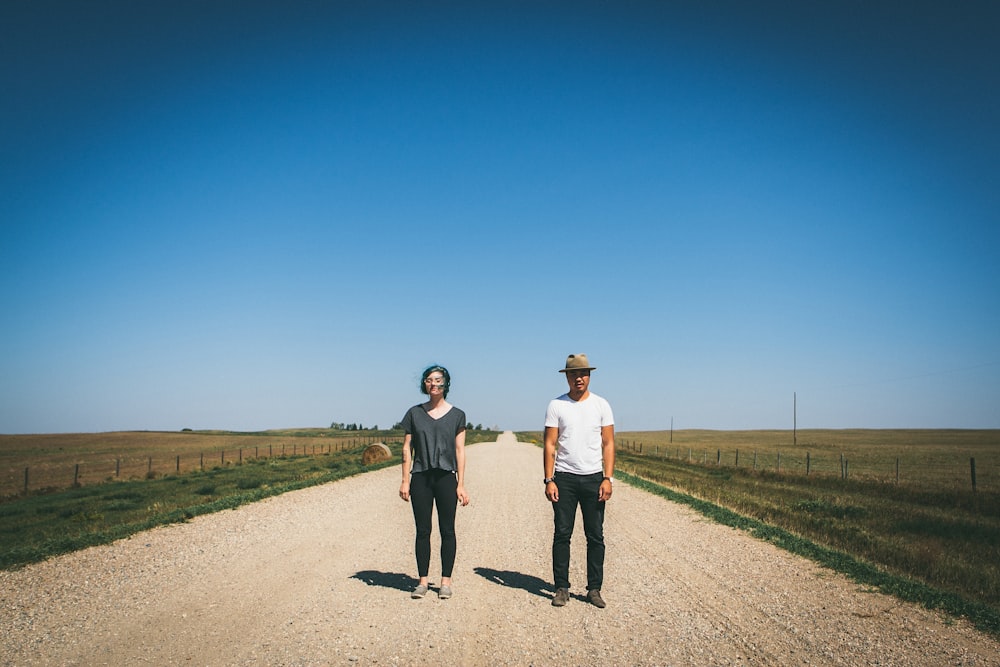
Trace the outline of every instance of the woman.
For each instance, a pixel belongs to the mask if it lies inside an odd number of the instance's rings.
[[[470,500],[464,486],[466,416],[464,412],[446,401],[450,386],[450,375],[444,367],[435,364],[423,371],[420,386],[421,393],[428,395],[428,401],[410,408],[401,422],[405,433],[403,446],[402,481],[399,494],[404,501],[411,501],[416,527],[415,547],[419,581],[410,597],[421,598],[427,594],[431,546],[430,540],[433,505],[437,505],[438,519],[441,541],[442,578],[438,594],[441,599],[451,598],[452,573],[456,552],[455,518],[458,501],[465,507]]]

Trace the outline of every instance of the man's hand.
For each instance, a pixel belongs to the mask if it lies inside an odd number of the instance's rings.
[[[545,487],[545,495],[548,500],[552,502],[557,502],[559,498],[558,486],[553,482],[548,482]]]
[[[611,498],[613,491],[613,486],[611,481],[607,479],[604,479],[601,484],[599,490],[599,501],[605,501]]]

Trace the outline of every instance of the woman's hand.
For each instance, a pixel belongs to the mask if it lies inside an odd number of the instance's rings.
[[[457,497],[459,502],[462,506],[466,506],[470,503],[470,498],[468,494],[465,490],[463,485],[459,485],[457,488]]]
[[[408,502],[410,495],[410,485],[408,481],[401,482],[399,493],[401,499]]]

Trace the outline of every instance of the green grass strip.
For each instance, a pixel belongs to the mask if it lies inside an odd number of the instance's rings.
[[[198,516],[235,508],[292,491],[328,483],[378,469],[399,464],[395,459],[363,467],[350,465],[315,476],[291,480],[269,486],[265,486],[229,493],[210,502],[177,507],[149,515],[138,521],[112,523],[105,528],[86,532],[78,532],[31,543],[12,544],[0,550],[0,569],[11,569],[82,549],[111,543],[159,526],[185,522]],[[73,495],[77,490],[70,490],[63,495]],[[86,491],[105,487],[86,487]],[[151,484],[139,481],[132,484]]]
[[[955,594],[940,591],[914,580],[885,572],[848,554],[821,546],[788,531],[739,514],[733,511],[683,493],[678,492],[623,471],[616,470],[615,476],[635,487],[679,504],[686,505],[717,523],[745,531],[757,538],[771,543],[789,552],[806,558],[834,571],[844,574],[857,583],[872,587],[905,601],[920,604],[930,610],[940,610],[956,617],[966,617],[977,629],[1000,639],[1000,612],[985,604],[968,601]]]

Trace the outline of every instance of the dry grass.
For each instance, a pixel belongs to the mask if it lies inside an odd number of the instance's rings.
[[[717,510],[730,510],[740,517],[776,528],[896,576],[901,576],[969,602],[967,613],[987,618],[992,632],[1000,629],[1000,430],[810,430],[797,432],[794,445],[792,431],[684,431],[666,432],[618,432],[616,469],[697,504],[704,501]],[[972,489],[969,458],[976,458],[977,490]],[[933,590],[914,594],[936,609]],[[522,441],[540,440],[539,432],[520,434]],[[849,463],[846,480],[841,474],[840,455]],[[897,458],[899,462],[899,483],[895,483]],[[810,467],[806,476],[807,453]]]
[[[778,471],[804,474],[816,475],[841,477],[841,457],[845,460],[848,478],[895,483],[898,478],[900,484],[935,490],[971,489],[971,472],[970,459],[975,458],[978,490],[1000,491],[1000,430],[882,430],[847,429],[843,430],[799,430],[793,439],[793,431],[722,431],[692,430],[674,431],[672,439],[669,431],[618,433],[618,448],[646,455],[733,467]]]
[[[79,463],[78,484],[85,485],[116,479],[136,479],[236,464],[243,460],[289,455],[316,454],[340,451],[392,437],[390,433],[365,431],[347,432],[322,429],[300,429],[247,433],[217,432],[120,432],[81,434],[0,435],[0,497],[7,497],[24,491],[25,468],[28,468],[29,490],[66,488],[72,486]]]

